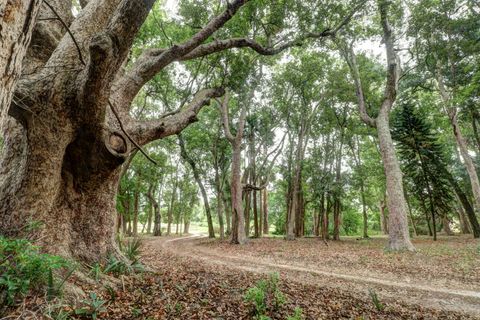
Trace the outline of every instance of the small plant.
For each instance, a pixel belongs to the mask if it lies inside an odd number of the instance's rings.
[[[285,297],[278,287],[279,279],[279,273],[272,273],[267,280],[262,280],[258,281],[256,285],[248,289],[244,297],[245,301],[253,305],[254,309],[255,319],[270,319],[266,316],[267,310],[276,310],[283,305],[286,301]]]
[[[373,289],[369,289],[369,294],[371,298],[373,303],[378,311],[383,311],[385,307],[380,301],[377,294]]]
[[[102,269],[100,264],[98,262],[89,268],[91,268],[89,274],[96,282],[98,282],[100,278],[102,273]]]
[[[106,301],[100,299],[96,294],[97,293],[92,292],[91,294],[90,292],[90,299],[82,301],[85,306],[85,307],[78,309],[75,310],[75,314],[78,315],[86,317],[90,317],[92,319],[96,320],[99,314],[106,311],[104,305]]]
[[[141,240],[138,238],[134,238],[128,240],[123,247],[123,252],[126,256],[129,259],[135,263],[138,259],[140,254]]]
[[[76,269],[75,267],[70,267],[70,268],[64,276],[57,282],[53,272],[52,269],[48,269],[48,274],[47,295],[47,299],[50,301],[54,299],[56,297],[61,295],[63,290],[63,287],[65,283],[70,277]]]
[[[0,304],[12,305],[15,304],[17,297],[26,295],[30,290],[37,291],[44,291],[50,299],[55,295],[60,294],[63,284],[73,271],[67,272],[67,276],[58,283],[56,277],[57,271],[64,270],[72,268],[70,263],[64,259],[57,256],[41,253],[38,247],[32,245],[30,241],[23,239],[10,239],[0,236],[0,290],[2,293]]]
[[[124,261],[117,259],[115,256],[111,255],[108,259],[108,260],[103,271],[103,272],[107,274],[110,273],[116,276],[127,274],[131,273],[133,270],[132,268],[129,264]]]
[[[302,308],[298,307],[297,306],[294,310],[294,314],[292,316],[288,316],[287,319],[288,320],[303,320],[303,312]]]

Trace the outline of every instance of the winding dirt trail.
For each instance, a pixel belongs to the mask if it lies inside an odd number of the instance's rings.
[[[152,241],[149,245],[160,246],[164,250],[168,250],[176,255],[183,256],[214,266],[219,265],[234,269],[256,273],[267,274],[273,272],[279,272],[282,278],[287,278],[292,281],[323,287],[330,287],[348,291],[363,296],[368,296],[370,290],[374,290],[379,296],[381,301],[392,302],[398,301],[403,303],[450,311],[459,311],[480,317],[480,291],[466,290],[460,287],[452,288],[433,285],[420,281],[411,282],[397,281],[389,277],[368,277],[353,270],[347,274],[336,272],[318,267],[304,266],[284,261],[270,261],[264,258],[234,255],[228,255],[200,245],[205,236],[197,234],[190,236],[165,240],[161,239]]]

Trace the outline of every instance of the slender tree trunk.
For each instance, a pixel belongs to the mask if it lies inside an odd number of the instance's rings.
[[[253,203],[254,224],[254,237],[257,238],[260,236],[258,214],[258,209],[257,194],[257,190],[252,190],[253,195],[252,200],[253,200],[252,205]]]
[[[336,194],[334,197],[333,209],[334,219],[333,239],[334,240],[340,240],[340,234],[339,230],[340,224],[340,217],[341,205],[339,197]]]
[[[250,218],[251,199],[251,191],[247,190],[249,191],[245,191],[245,206],[244,211],[245,225],[246,237],[248,238],[250,234],[250,224],[251,216]]]
[[[231,223],[232,219],[231,210],[231,201],[229,202],[227,198],[227,195],[224,194],[223,200],[224,204],[226,220],[226,235],[230,235],[231,233]]]
[[[470,180],[474,197],[476,210],[480,212],[480,184],[479,180],[474,163],[468,151],[467,144],[462,134],[457,120],[456,111],[454,115],[450,116],[450,121],[453,128],[455,139],[456,142],[468,173]]]
[[[208,232],[209,238],[214,238],[215,234],[213,225],[213,221],[207,193],[201,178],[200,173],[195,162],[188,154],[186,150],[185,144],[181,134],[178,134],[178,139],[181,151],[181,155],[184,160],[188,162],[191,168],[196,182],[200,189],[202,197],[207,218],[208,228]]]
[[[294,180],[293,178],[291,201],[290,213],[288,217],[287,230],[286,240],[294,240],[296,235],[296,229],[300,228],[300,226],[296,225],[297,217],[298,216],[299,198],[301,178],[302,162],[303,144],[305,129],[302,123],[298,137],[296,156],[296,162]]]
[[[443,167],[439,169],[441,169],[445,174],[450,184],[453,188],[467,216],[473,233],[474,238],[480,238],[480,225],[474,210],[467,196],[462,189],[458,184],[453,176],[447,169]]]
[[[263,233],[264,235],[268,235],[269,233],[269,228],[268,209],[268,193],[267,188],[266,186],[263,190]]]
[[[185,234],[189,234],[190,219],[185,219],[184,222],[184,229],[183,233]]]
[[[159,204],[160,202],[161,194],[163,186],[162,187],[163,177],[160,183],[159,201],[155,200],[154,189],[151,185],[147,193],[147,196],[150,202],[151,211],[153,208],[153,227],[154,225],[153,231],[153,235],[156,236],[161,236],[161,216]],[[149,225],[148,232],[150,232],[150,226]],[[150,225],[151,223],[151,218],[150,220]]]
[[[469,153],[466,141],[461,131],[458,121],[458,111],[457,107],[453,105],[453,101],[444,85],[443,76],[439,70],[437,70],[437,82],[440,94],[445,105],[453,132],[457,146],[460,152],[464,164],[469,176],[474,198],[475,208],[478,213],[480,210],[480,181],[472,158]]]
[[[472,124],[473,132],[477,149],[477,154],[480,154],[480,136],[478,126],[480,123],[480,116],[478,112],[472,106],[471,111]]]
[[[457,213],[459,218],[459,222],[462,235],[463,234],[472,234],[469,223],[466,216],[464,209],[461,204],[459,199],[457,195],[457,199],[458,203],[457,204],[458,208]]]
[[[425,203],[425,199],[423,193],[420,193],[419,196],[421,205],[425,215],[425,219],[427,223],[428,231],[429,236],[433,236],[433,232],[430,221],[430,216],[428,215],[428,211],[427,207]]]
[[[259,236],[262,237],[263,233],[263,216],[264,218],[263,211],[263,189],[259,191],[259,209],[258,218],[259,232]]]
[[[329,227],[330,221],[330,214],[332,207],[332,203],[331,196],[327,195],[327,205],[325,213],[325,217],[323,227],[323,232],[325,236],[324,240],[329,240],[330,238]]]
[[[402,173],[395,153],[393,142],[391,137],[388,117],[388,113],[382,108],[376,122],[379,140],[379,144],[387,182],[387,204],[389,212],[388,226],[389,238],[388,248],[391,250],[415,250],[410,240],[407,217],[406,202],[404,196],[402,177]]]
[[[411,224],[412,224],[413,230],[414,232],[414,236],[417,237],[418,235],[416,225],[413,219],[413,216],[411,207],[409,199],[408,194],[405,188],[404,187],[405,199],[407,204],[408,212]]]
[[[388,228],[388,219],[385,213],[385,210],[386,206],[384,201],[380,201],[380,206],[379,204],[380,212],[380,222],[382,233],[386,235],[389,233]]]
[[[361,189],[362,210],[363,222],[363,238],[369,238],[368,233],[368,219],[366,202],[365,195],[364,185],[363,180],[362,180],[360,185]]]
[[[133,236],[136,237],[138,236],[138,224],[139,206],[139,193],[136,189],[134,195],[134,206],[133,225]]]
[[[317,229],[319,230],[319,234],[321,234],[322,239],[326,241],[325,223],[324,224],[325,218],[325,192],[322,192],[320,200],[319,215],[318,224]]]

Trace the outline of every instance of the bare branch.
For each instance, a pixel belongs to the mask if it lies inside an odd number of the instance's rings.
[[[125,129],[119,115],[113,105],[109,100],[108,104],[112,112],[116,118],[120,127],[122,131],[130,141],[133,145],[134,144],[137,149],[138,150],[150,161],[157,166],[157,162],[150,157],[143,149],[129,134]]]
[[[79,58],[80,61],[83,66],[87,66],[84,59],[79,45],[68,26],[54,8],[45,0],[43,0],[43,1],[54,14],[56,17],[61,23],[66,30],[68,34],[71,38],[77,50]]]

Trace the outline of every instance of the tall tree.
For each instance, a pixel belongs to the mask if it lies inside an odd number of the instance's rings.
[[[232,218],[232,227],[231,242],[234,244],[245,244],[247,240],[245,229],[245,221],[242,202],[242,196],[243,188],[241,178],[241,155],[242,141],[246,116],[246,104],[243,104],[235,135],[231,131],[229,121],[228,109],[229,97],[228,92],[220,105],[223,124],[225,135],[232,147],[231,178],[231,196]]]
[[[399,61],[396,55],[394,45],[394,34],[388,19],[388,14],[389,2],[384,0],[378,0],[378,7],[383,34],[383,41],[385,45],[387,60],[387,76],[383,98],[377,115],[374,119],[367,113],[367,106],[355,54],[352,45],[346,46],[342,49],[345,58],[350,68],[355,85],[361,119],[368,125],[377,129],[380,149],[386,178],[387,194],[387,203],[389,215],[388,224],[389,240],[387,248],[391,250],[416,250],[410,240],[407,216],[407,207],[404,195],[402,177],[402,173],[396,155],[390,131],[389,116],[397,95],[397,87],[400,74],[400,70]]]

